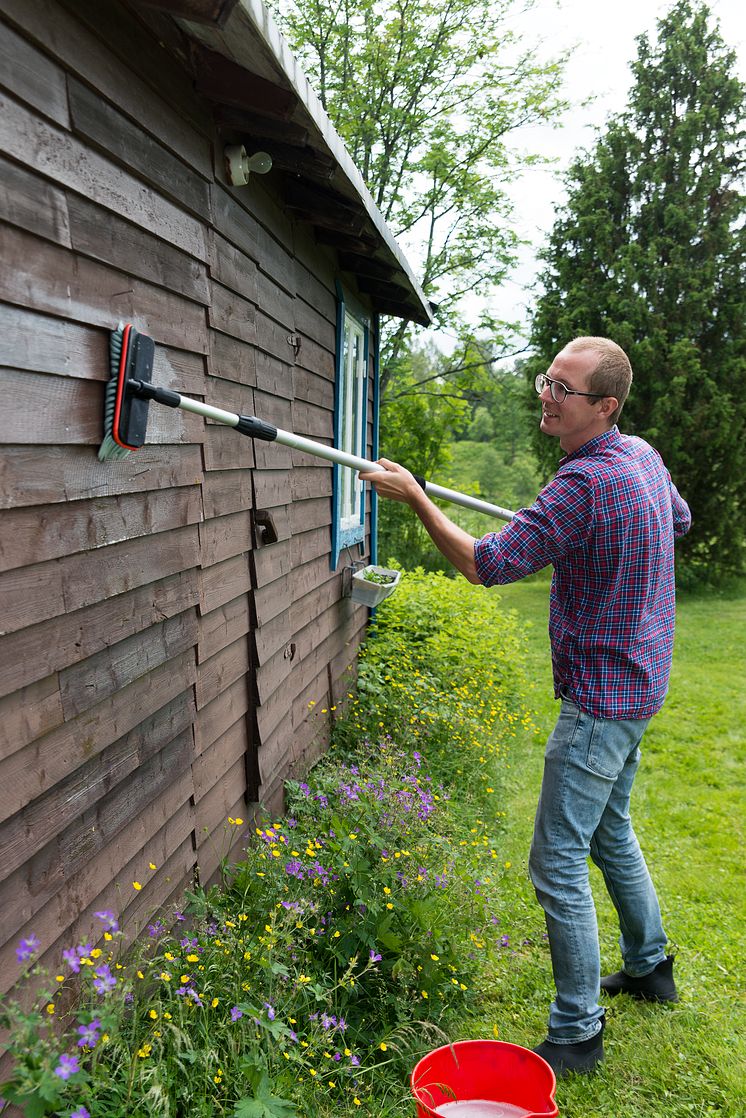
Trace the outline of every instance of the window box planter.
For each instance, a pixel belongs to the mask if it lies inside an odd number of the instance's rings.
[[[401,572],[373,565],[369,565],[353,573],[351,581],[351,596],[354,601],[364,604],[372,608],[376,606],[395,591],[400,581]]]

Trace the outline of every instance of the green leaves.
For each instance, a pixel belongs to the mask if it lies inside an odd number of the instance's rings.
[[[593,152],[578,159],[568,172],[569,201],[559,216],[545,252],[544,291],[537,303],[531,339],[538,355],[528,366],[529,382],[574,335],[610,336],[629,352],[635,381],[622,417],[621,428],[650,440],[659,450],[693,514],[692,531],[678,545],[690,571],[711,580],[741,570],[746,556],[746,506],[742,498],[742,478],[746,469],[746,339],[743,328],[746,303],[744,197],[738,188],[744,165],[744,87],[733,71],[734,55],[725,46],[706,6],[679,0],[659,23],[657,43],[641,35],[628,109],[611,120]],[[536,448],[546,473],[555,466],[560,453],[555,442],[536,433]]]

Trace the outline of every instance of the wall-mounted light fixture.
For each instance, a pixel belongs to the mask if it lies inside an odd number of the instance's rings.
[[[250,156],[243,145],[227,145],[224,150],[226,174],[231,186],[242,186],[248,184],[250,173],[265,174],[272,168],[272,158],[267,152],[259,151]]]

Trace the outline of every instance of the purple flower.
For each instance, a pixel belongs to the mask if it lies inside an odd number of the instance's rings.
[[[179,942],[183,948],[196,948],[198,944],[198,939],[195,937],[185,937]]]
[[[295,876],[299,881],[304,879],[304,875],[302,863],[298,859],[293,859],[286,864],[285,868],[285,872],[291,876]]]
[[[116,978],[111,974],[111,970],[107,964],[103,964],[94,970],[94,975],[96,976],[93,980],[93,984],[98,993],[103,996],[110,991],[116,986],[117,982]]]
[[[66,1054],[62,1054],[59,1059],[59,1064],[54,1070],[54,1074],[66,1081],[71,1076],[80,1070],[77,1056],[71,1056]]]
[[[359,1066],[360,1062],[359,1058],[357,1056],[353,1055],[350,1058],[350,1062],[352,1066]]]
[[[104,910],[93,913],[104,925],[107,929],[113,932],[119,929],[118,921],[114,913],[108,910]]]
[[[79,949],[75,948],[71,949],[66,949],[62,954],[63,958],[68,964],[72,971],[77,974],[80,970],[80,960]]]
[[[70,1118],[90,1118],[90,1114],[88,1110],[82,1105],[70,1114]]]
[[[370,957],[370,962],[374,963],[382,960],[382,956],[374,951],[374,949],[371,949],[369,959]]]
[[[19,944],[16,950],[17,962],[22,963],[28,961],[36,952],[40,946],[40,940],[33,933],[29,937],[20,940]]]
[[[148,931],[151,938],[156,938],[160,936],[165,932],[165,928],[161,921],[157,920],[152,924],[148,926]]]
[[[264,1002],[264,1006],[267,1011],[267,1016],[269,1021],[273,1021],[275,1018],[275,1011],[270,1003]]]
[[[98,1018],[94,1018],[90,1023],[80,1025],[77,1030],[80,1035],[80,1038],[77,1043],[79,1047],[83,1047],[94,1048],[98,1041],[101,1028],[101,1022]]]
[[[298,787],[301,792],[306,796],[310,795],[310,788],[308,784],[304,782],[300,782]]]
[[[233,1022],[238,1021],[243,1015],[242,1011],[236,1006],[231,1008],[230,1014],[231,1020]]]
[[[185,917],[182,913],[178,911],[174,913],[174,917],[177,922],[183,922],[185,921]]]

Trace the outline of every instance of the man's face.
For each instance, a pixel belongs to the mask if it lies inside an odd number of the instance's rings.
[[[540,395],[542,411],[540,428],[545,434],[559,438],[561,447],[567,455],[578,449],[592,438],[608,429],[608,400],[585,396],[567,395],[562,403],[555,403],[547,383]],[[572,350],[564,349],[556,356],[545,375],[552,380],[561,382],[567,389],[588,393],[590,378],[598,363],[598,354],[592,350]]]

